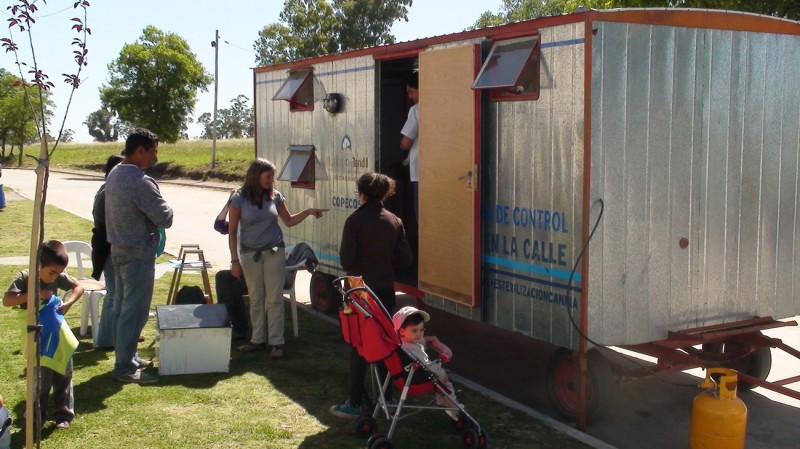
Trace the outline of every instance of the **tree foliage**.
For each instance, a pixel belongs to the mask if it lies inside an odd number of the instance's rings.
[[[36,124],[41,122],[41,109],[39,101],[38,87],[26,83],[21,79],[0,68],[0,148],[2,157],[6,157],[6,146],[10,145],[13,153],[13,146],[21,147],[25,144],[37,140],[39,135]],[[51,99],[51,92],[48,90],[43,92],[45,120],[49,122],[53,114],[52,109],[54,105]]]
[[[259,32],[259,36],[253,45],[257,55],[255,64],[266,65],[295,60],[320,55],[384,44],[393,43],[395,38],[390,32],[391,24],[400,19],[407,20],[407,8],[412,5],[412,0],[333,0],[332,4],[325,0],[286,0],[280,16],[280,22],[267,25]]]
[[[64,129],[62,133],[62,135],[61,140],[66,143],[72,142],[73,141],[75,132],[71,129]]]
[[[220,139],[239,138],[248,138],[254,136],[254,123],[253,108],[248,104],[249,98],[244,95],[240,95],[231,100],[231,108],[218,110],[216,137]],[[197,122],[204,126],[199,138],[206,139],[211,139],[213,136],[213,119],[212,114],[206,112],[199,116]]]
[[[702,9],[719,9],[750,12],[792,19],[800,19],[800,3],[795,0],[779,0],[763,1],[741,0],[503,0],[499,12],[485,11],[469,29],[475,29],[566,13],[572,13],[580,7],[599,9],[645,7],[697,8]]]
[[[28,120],[32,120],[36,139],[43,135],[49,135],[48,130],[49,123],[53,116],[50,92],[55,86],[48,76],[37,64],[31,29],[36,22],[35,17],[39,9],[35,1],[21,0],[5,8],[10,12],[8,20],[9,37],[0,39],[0,45],[7,53],[11,53],[19,70],[20,77],[13,85],[21,87],[24,105],[32,110],[27,114],[18,115],[17,119],[22,120],[18,125],[17,137],[20,147],[20,165],[22,154],[22,144],[31,139],[27,130],[29,125]],[[80,86],[82,68],[88,64],[88,53],[87,40],[92,31],[87,24],[87,10],[90,5],[87,0],[76,0],[73,4],[73,9],[83,13],[83,17],[74,17],[69,20],[71,30],[78,34],[70,41],[73,48],[72,57],[78,67],[75,73],[62,73],[64,82],[71,88],[59,132],[52,150],[47,152],[47,138],[43,148],[48,157],[52,155],[62,137],[67,116],[75,90]],[[27,63],[20,55],[20,48],[13,36],[13,29],[26,36],[30,47],[31,64]],[[31,79],[25,80],[25,71]],[[40,3],[46,4],[46,0]]]
[[[346,51],[385,44],[395,43],[395,39],[391,32],[391,26],[398,20],[408,20],[407,15],[408,9],[412,4],[412,0],[397,0],[393,1],[373,0],[333,0],[334,6],[339,47],[338,51]]]
[[[290,61],[307,57],[335,52],[338,47],[335,40],[335,21],[333,8],[326,0],[287,0],[280,15],[280,23],[270,24],[260,31],[258,40],[253,44],[257,54],[256,60],[257,64],[265,65],[273,63]]]
[[[800,3],[796,0],[680,0],[615,0],[616,7],[666,7],[712,9],[717,9],[750,12],[795,20],[800,20]]]
[[[137,42],[123,46],[118,58],[109,65],[109,83],[100,87],[101,105],[116,112],[121,120],[149,129],[158,134],[163,142],[176,142],[186,127],[187,119],[193,112],[199,90],[206,91],[213,79],[204,69],[184,39],[174,33],[166,33],[153,26],[147,26]]]
[[[101,108],[89,114],[83,124],[87,126],[88,132],[96,142],[113,142],[118,140],[119,136],[119,120],[114,112],[106,108]]]

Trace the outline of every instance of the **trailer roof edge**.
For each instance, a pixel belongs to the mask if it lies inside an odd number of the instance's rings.
[[[787,19],[739,11],[678,8],[623,8],[625,9],[588,10],[571,14],[546,17],[503,25],[423,38],[414,40],[319,56],[288,62],[253,68],[255,73],[288,70],[336,60],[371,55],[377,59],[383,59],[415,54],[430,46],[449,42],[479,38],[485,38],[493,40],[510,38],[528,34],[534,29],[587,21],[598,21],[630,23],[753,32],[800,35],[800,22]]]

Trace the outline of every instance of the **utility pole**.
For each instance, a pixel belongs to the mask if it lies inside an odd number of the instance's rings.
[[[218,59],[219,35],[218,30],[215,30],[215,41],[212,42],[212,46],[215,50],[215,59],[214,82],[214,103],[212,127],[212,152],[211,169],[215,168],[216,145],[217,133],[217,111],[218,89]]]

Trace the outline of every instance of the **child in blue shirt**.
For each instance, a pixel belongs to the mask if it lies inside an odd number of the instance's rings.
[[[84,290],[75,279],[64,272],[68,264],[68,253],[61,242],[53,240],[42,243],[39,273],[40,285],[39,321],[42,326],[42,337],[40,341],[41,371],[37,377],[41,379],[39,394],[40,413],[43,423],[46,418],[48,396],[52,387],[55,409],[54,419],[56,423],[56,429],[68,429],[74,417],[74,403],[72,379],[72,356],[78,342],[64,321],[63,316],[82,295]],[[21,311],[20,316],[24,331],[26,327],[26,312],[28,301],[28,270],[23,270],[17,274],[3,297],[3,306],[16,307]],[[57,296],[58,289],[72,292],[63,303]],[[23,355],[26,347],[25,332],[23,332]]]

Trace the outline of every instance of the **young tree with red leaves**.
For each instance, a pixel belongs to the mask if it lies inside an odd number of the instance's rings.
[[[38,9],[37,2],[46,4],[46,0],[35,1],[19,0],[7,8],[11,16],[8,20],[10,33],[16,31],[27,37],[30,54],[30,63],[20,58],[20,46],[11,38],[1,38],[0,44],[7,52],[13,54],[23,84],[34,86],[39,99],[38,104],[40,110],[31,116],[38,117],[37,132],[41,139],[41,146],[37,164],[37,186],[35,195],[30,247],[31,256],[29,267],[27,322],[29,331],[26,344],[28,357],[26,374],[28,387],[26,405],[26,416],[32,418],[26,420],[26,448],[33,448],[35,432],[37,437],[41,426],[37,426],[34,433],[34,422],[40,417],[38,409],[34,413],[34,404],[39,395],[34,392],[34,375],[35,359],[39,353],[34,332],[29,330],[37,328],[38,312],[35,301],[39,296],[39,283],[38,268],[41,254],[40,249],[44,233],[44,215],[49,167],[49,161],[61,138],[71,102],[75,91],[80,85],[80,77],[81,69],[88,64],[86,40],[91,31],[86,25],[88,1],[78,0],[73,3],[73,8],[77,11],[82,11],[82,17],[71,18],[71,28],[79,35],[71,41],[73,58],[77,66],[76,74],[62,74],[64,81],[71,89],[59,132],[51,151],[48,147],[47,114],[45,112],[44,94],[55,87],[45,72],[38,66],[32,30],[36,23],[35,18]],[[27,98],[26,103],[33,109],[35,103]],[[28,89],[23,89],[27,97]]]

